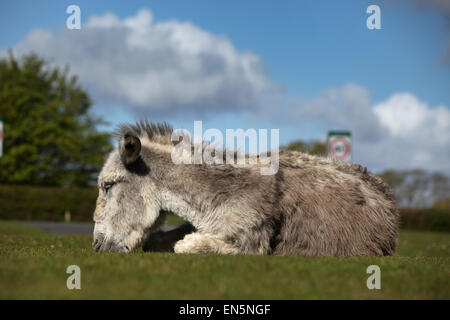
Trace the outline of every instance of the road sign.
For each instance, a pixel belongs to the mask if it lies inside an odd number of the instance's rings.
[[[3,130],[3,122],[1,118],[0,119],[0,157],[2,157],[3,147],[3,135],[4,137]]]
[[[329,131],[328,134],[328,155],[338,160],[346,162],[351,162],[352,149],[351,144],[351,132],[347,131]]]

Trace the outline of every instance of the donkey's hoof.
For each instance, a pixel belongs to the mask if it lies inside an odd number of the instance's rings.
[[[193,233],[195,234],[189,234],[184,237],[185,238],[175,243],[174,250],[175,253],[206,253],[212,251],[211,244],[209,239],[201,235]]]

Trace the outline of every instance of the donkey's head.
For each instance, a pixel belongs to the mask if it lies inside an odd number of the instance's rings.
[[[128,252],[140,245],[151,229],[159,226],[163,219],[155,194],[156,188],[151,176],[151,170],[149,166],[150,158],[149,151],[141,146],[141,138],[138,133],[130,131],[119,133],[119,147],[110,154],[100,173],[98,180],[99,193],[94,218],[95,223],[93,249],[97,251],[108,251]]]

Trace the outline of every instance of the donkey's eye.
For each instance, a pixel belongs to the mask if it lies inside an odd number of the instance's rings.
[[[103,188],[105,191],[106,192],[107,192],[112,188],[115,183],[113,182],[105,182],[103,186]]]

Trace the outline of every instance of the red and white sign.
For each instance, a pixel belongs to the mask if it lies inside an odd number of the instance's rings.
[[[328,137],[328,149],[329,156],[341,161],[350,162],[351,160],[351,152],[352,154],[351,145],[351,138],[350,134],[345,133],[341,134],[337,133],[331,133]]]

